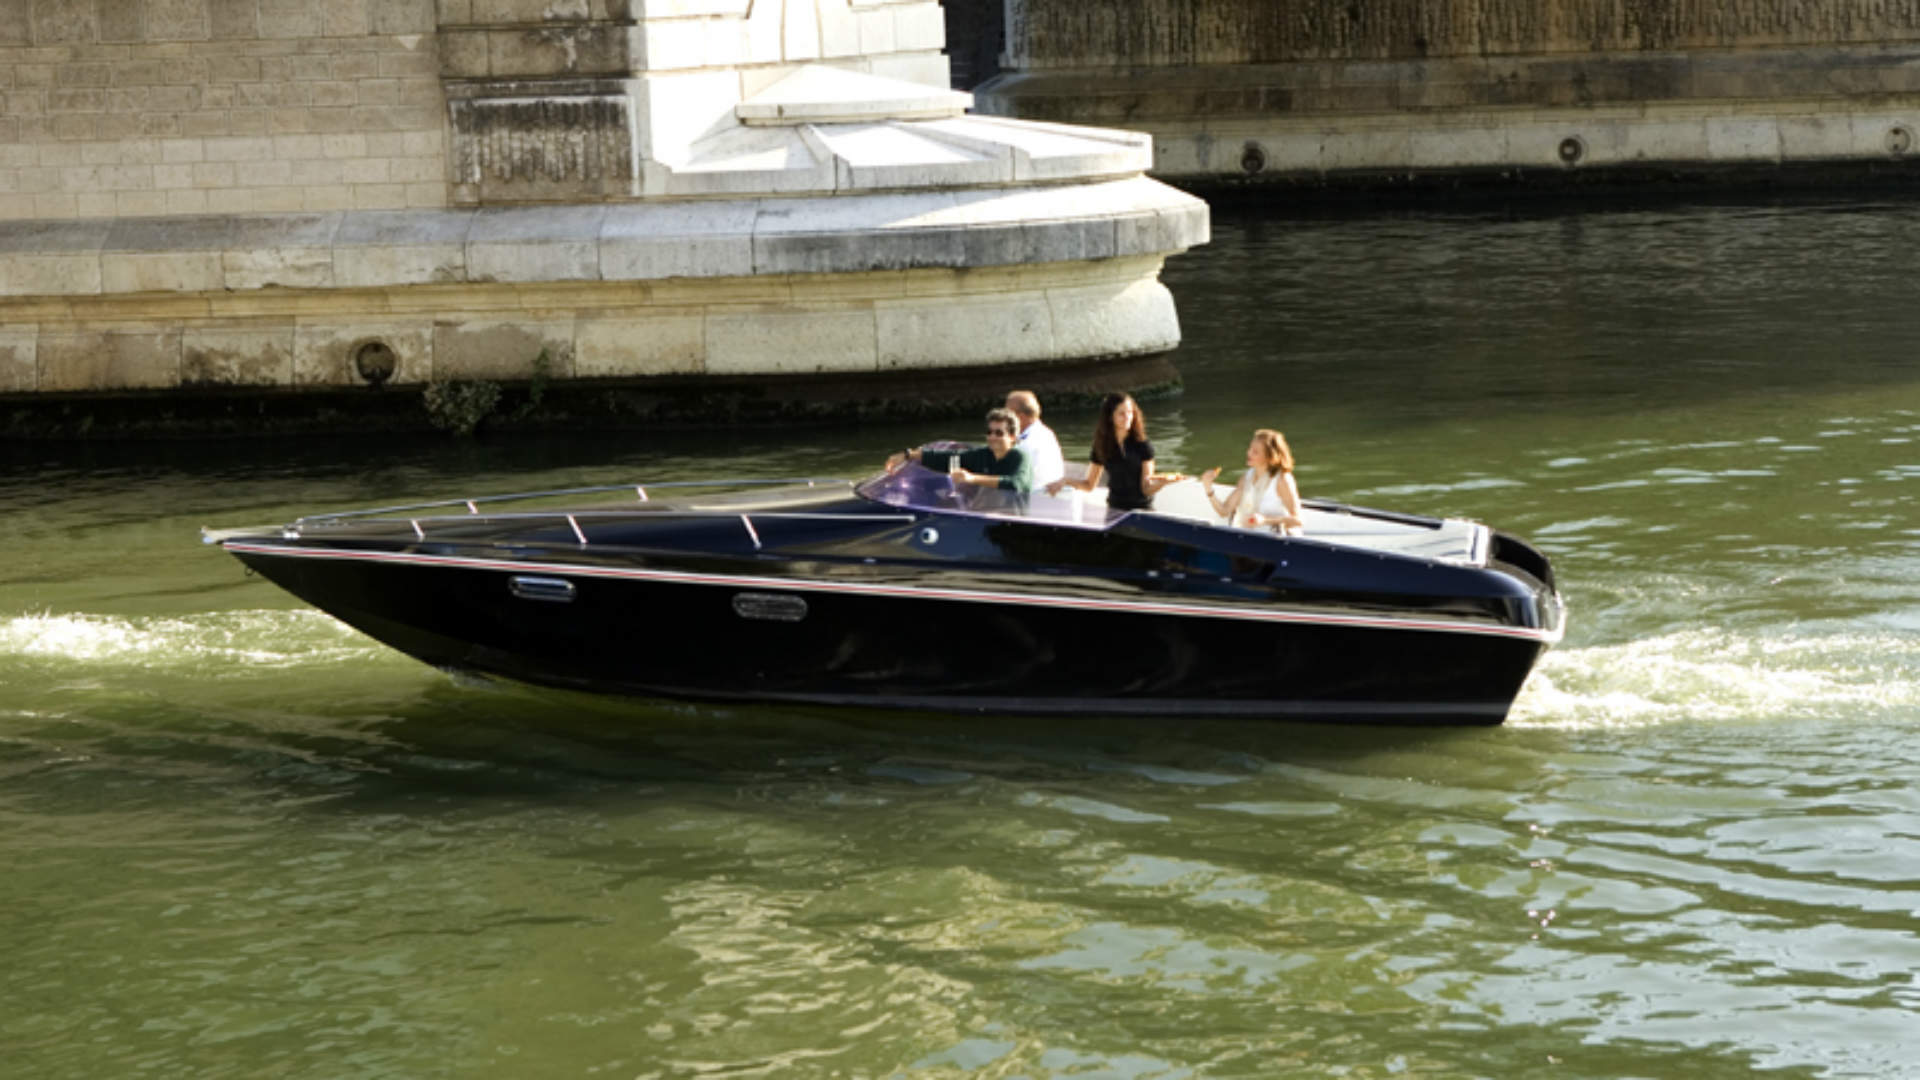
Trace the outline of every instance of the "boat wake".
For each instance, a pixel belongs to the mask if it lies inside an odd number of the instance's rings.
[[[90,614],[29,614],[0,618],[0,661],[73,663],[146,669],[195,668],[239,664],[249,667],[291,668],[365,661],[368,657],[392,653],[323,613],[306,610],[245,610],[202,614],[189,617],[126,617]]]
[[[1771,634],[1699,628],[1618,644],[1550,649],[1515,702],[1509,725],[1570,729],[1636,728],[1672,723],[1911,716],[1920,710],[1920,637],[1895,630]],[[190,616],[137,617],[40,613],[0,618],[0,667],[132,669],[216,678],[244,672],[297,669],[312,672],[375,660],[409,667],[412,662],[323,613],[309,610],[239,610]]]
[[[1854,629],[1829,633],[1739,633],[1718,628],[1675,632],[1622,644],[1558,648],[1548,653],[1517,699],[1508,723],[1530,726],[1577,728],[1628,728],[1677,722],[1833,718],[1869,719],[1882,716],[1911,715],[1920,704],[1920,642],[1912,634]]]

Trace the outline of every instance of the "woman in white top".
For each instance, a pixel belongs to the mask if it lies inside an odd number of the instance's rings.
[[[1255,432],[1247,450],[1246,461],[1248,468],[1224,502],[1214,497],[1213,482],[1221,470],[1216,467],[1203,474],[1201,480],[1213,509],[1235,527],[1268,528],[1289,535],[1298,535],[1303,528],[1298,490],[1293,477],[1294,460],[1283,434],[1272,429],[1260,429]]]

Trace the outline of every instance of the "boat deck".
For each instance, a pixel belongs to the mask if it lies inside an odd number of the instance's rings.
[[[1091,530],[1105,530],[1136,513],[1226,528],[1225,518],[1214,512],[1199,481],[1191,478],[1169,485],[1157,494],[1153,511],[1129,512],[1107,508],[1105,490],[1068,489],[1055,496],[1038,490],[1024,497],[988,488],[956,492],[946,477],[915,468],[890,477],[876,477],[856,486],[844,480],[773,481],[744,484],[725,482],[603,487],[462,499],[313,516],[273,529],[202,530],[208,543],[239,536],[321,529],[334,536],[406,528],[421,537],[450,523],[486,520],[551,518],[568,522],[577,531],[583,521],[642,514],[709,514],[748,517],[812,517],[824,504],[840,502],[855,490],[875,502],[875,513],[886,514],[884,507],[1042,521]],[[1473,566],[1485,565],[1491,537],[1487,527],[1470,521],[1400,515],[1307,500],[1303,508],[1304,532],[1294,539]],[[563,502],[564,508],[536,509],[539,502]]]
[[[1382,516],[1333,504],[1308,502],[1303,505],[1301,538],[1410,556],[1471,565],[1485,565],[1489,531],[1482,524],[1458,519],[1417,519],[1397,515]],[[1056,496],[1034,492],[1022,516],[1096,526],[1104,523],[1110,512],[1106,506],[1104,488],[1087,494],[1071,488]],[[1213,510],[1199,481],[1191,478],[1166,486],[1155,496],[1153,514],[1226,528],[1227,520]]]

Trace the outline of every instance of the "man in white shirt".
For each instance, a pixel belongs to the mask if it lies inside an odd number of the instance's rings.
[[[1014,414],[1020,426],[1017,446],[1032,460],[1033,487],[1040,488],[1064,476],[1064,463],[1061,448],[1055,433],[1040,420],[1041,408],[1036,396],[1031,391],[1017,390],[1006,396],[1005,407]]]

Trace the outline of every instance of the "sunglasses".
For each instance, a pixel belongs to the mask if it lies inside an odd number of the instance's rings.
[[[1013,437],[1013,433],[1004,429],[996,428],[989,428],[986,434],[990,437],[1000,436],[1001,437]]]

